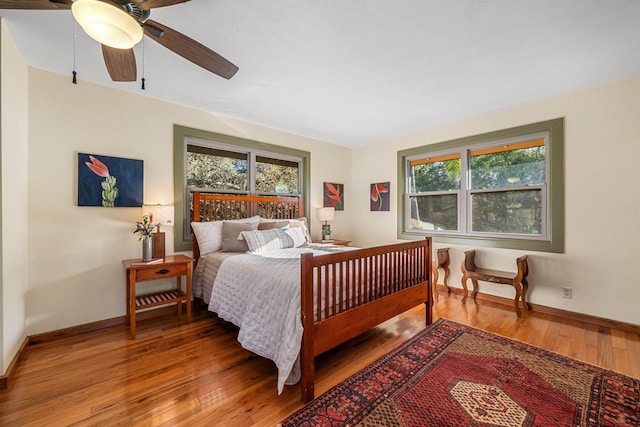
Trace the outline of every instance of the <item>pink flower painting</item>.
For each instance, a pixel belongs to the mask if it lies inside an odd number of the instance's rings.
[[[377,183],[371,184],[370,203],[370,211],[390,211],[390,193],[390,182],[385,182],[383,183]]]
[[[329,183],[325,182],[323,185],[324,193],[324,207],[334,207],[336,211],[340,211],[344,210],[344,185],[342,184]]]

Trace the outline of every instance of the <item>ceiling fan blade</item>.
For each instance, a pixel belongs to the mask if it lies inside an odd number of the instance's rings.
[[[103,45],[102,46],[103,56],[107,70],[113,81],[136,81],[137,77],[136,63],[134,51],[133,49],[118,49]]]
[[[183,3],[190,1],[191,0],[139,0],[134,2],[140,9],[145,10],[173,5]]]
[[[147,20],[144,25],[145,34],[167,48],[186,59],[203,68],[228,80],[235,75],[238,70],[238,67],[220,55],[203,45],[179,32],[152,20]],[[157,32],[153,28],[149,29],[149,26],[154,27],[165,33],[162,37],[157,37]]]
[[[36,10],[46,9],[57,10],[65,10],[70,8],[73,1],[71,0],[4,0],[0,0],[0,9],[13,9]]]

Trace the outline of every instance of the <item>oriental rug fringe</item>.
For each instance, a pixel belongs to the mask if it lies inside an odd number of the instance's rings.
[[[370,427],[435,426],[640,426],[640,380],[636,379],[491,333],[441,319],[434,324],[369,366],[331,389],[283,421],[282,426],[365,426]]]

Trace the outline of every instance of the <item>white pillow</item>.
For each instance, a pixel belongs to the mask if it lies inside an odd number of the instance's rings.
[[[302,227],[291,227],[283,230],[293,241],[293,247],[299,247],[307,243],[306,237],[304,231]]]
[[[297,227],[301,229],[305,238],[306,242],[311,243],[312,241],[308,228],[306,224],[306,217],[301,218],[288,220],[290,229],[291,228],[293,228]]]
[[[201,256],[211,252],[220,251],[222,247],[222,228],[224,222],[237,223],[258,223],[261,217],[257,216],[242,219],[219,221],[197,222],[192,222],[191,225],[195,236],[197,240]]]
[[[278,221],[277,219],[261,217],[259,217],[259,222],[261,223],[265,223]]]
[[[240,232],[241,238],[245,240],[249,251],[253,253],[260,253],[294,247],[294,239],[286,233],[286,230],[275,228],[272,229],[265,230],[245,231]]]
[[[245,218],[233,220],[226,220],[222,222],[227,222],[246,223],[259,223],[260,221],[260,216],[256,215],[248,218]]]
[[[307,226],[307,217],[302,217],[294,219],[271,219],[260,217],[258,217],[258,221],[263,224],[265,223],[276,222],[275,227],[282,229],[293,228],[297,227],[301,229],[303,233],[304,238],[307,243],[312,243],[312,239]],[[296,245],[296,247],[300,245]]]
[[[201,256],[205,255],[211,252],[218,251],[221,249],[222,239],[222,221],[212,221],[208,222],[192,222],[191,224],[195,237],[197,240]]]

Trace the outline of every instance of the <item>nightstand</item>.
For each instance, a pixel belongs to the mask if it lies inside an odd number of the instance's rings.
[[[177,312],[182,313],[182,302],[186,302],[187,321],[191,321],[191,296],[192,258],[182,255],[173,255],[164,258],[160,263],[144,264],[137,260],[123,260],[122,262],[126,269],[127,301],[127,319],[129,323],[131,339],[136,337],[136,310],[173,303],[177,303]],[[136,284],[140,282],[167,278],[176,277],[177,287],[173,289],[138,295],[136,293]],[[186,289],[182,291],[182,276],[186,276]]]
[[[340,240],[332,239],[334,240],[327,241],[317,240],[319,241],[315,241],[312,243],[321,244],[327,244],[341,246],[350,246],[350,245],[352,241],[350,240]]]

